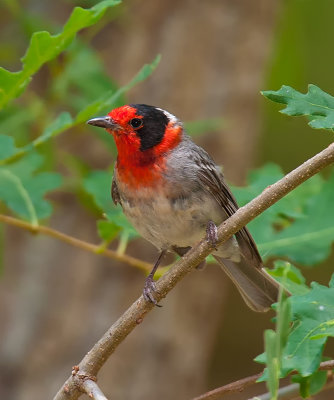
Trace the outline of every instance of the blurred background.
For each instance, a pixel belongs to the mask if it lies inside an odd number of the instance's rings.
[[[290,118],[278,113],[279,107],[263,98],[259,92],[266,89],[276,90],[284,83],[305,93],[308,83],[314,83],[329,93],[334,94],[333,66],[334,2],[330,0],[315,2],[311,0],[216,0],[206,1],[182,0],[154,1],[129,0],[109,11],[98,24],[82,32],[71,53],[67,52],[41,69],[31,83],[28,106],[18,103],[10,109],[10,121],[6,120],[7,134],[15,134],[18,143],[26,141],[28,129],[36,136],[48,117],[46,110],[80,110],[82,90],[92,101],[103,88],[124,84],[146,63],[151,62],[159,52],[163,57],[152,76],[125,95],[121,102],[153,104],[168,110],[184,121],[215,120],[215,126],[194,137],[196,142],[207,149],[218,163],[222,164],[228,181],[236,185],[245,184],[248,170],[270,161],[277,163],[287,172],[332,142],[330,133],[311,130],[302,118]],[[144,273],[127,265],[88,253],[48,237],[35,236],[13,227],[1,226],[0,327],[0,397],[9,400],[40,400],[53,397],[72,369],[105,331],[142,292]],[[204,272],[194,271],[178,285],[163,302],[163,308],[153,310],[112,356],[99,374],[99,383],[106,395],[113,399],[189,399],[208,390],[258,372],[263,368],[252,360],[263,351],[263,329],[270,327],[273,314],[259,315],[248,309],[231,283],[217,265],[209,265]],[[68,177],[63,188],[52,194],[55,211],[49,223],[53,228],[97,244],[96,215],[75,181],[85,168],[106,169],[115,161],[115,153],[108,143],[97,137],[96,131],[86,126],[79,126],[56,138],[58,151],[50,150],[47,162]],[[19,59],[25,52],[32,32],[43,29],[56,33],[68,18],[74,5],[89,7],[97,2],[63,0],[48,2],[37,0],[2,0],[0,18],[1,45],[0,50],[1,65],[13,71],[20,69]],[[127,253],[153,263],[158,253],[150,244],[139,238],[130,243]],[[332,255],[329,261],[305,272],[309,280],[328,282],[334,260]],[[244,399],[267,390],[257,385],[242,394],[226,395],[225,399]],[[330,399],[334,395],[324,392],[315,399]],[[83,161],[76,164],[71,155]],[[329,344],[327,356],[333,351]]]

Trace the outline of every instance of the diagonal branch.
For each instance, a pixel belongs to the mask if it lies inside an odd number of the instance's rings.
[[[291,191],[324,168],[334,162],[334,142],[328,147],[272,185],[267,187],[262,193],[242,208],[238,209],[236,213],[218,227],[218,245],[226,241],[249,222]],[[117,347],[137,325],[141,323],[146,314],[155,306],[151,303],[146,302],[141,295],[110,328],[85,356],[78,366],[81,375],[96,376],[98,372]],[[195,246],[164,275],[156,282],[157,292],[156,299],[159,301],[166,296],[181,279],[209,255],[212,249],[207,241],[204,239]],[[53,400],[75,400],[81,395],[82,381],[76,376],[70,376]]]
[[[108,400],[99,387],[95,381],[90,379],[88,379],[83,381],[83,385],[82,385],[84,390],[88,395],[88,396],[94,400]]]

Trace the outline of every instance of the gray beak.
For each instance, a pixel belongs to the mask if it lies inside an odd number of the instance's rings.
[[[109,116],[105,116],[103,117],[99,117],[88,120],[87,123],[88,124],[95,126],[100,127],[107,129],[115,130],[120,129],[120,126],[113,121]]]

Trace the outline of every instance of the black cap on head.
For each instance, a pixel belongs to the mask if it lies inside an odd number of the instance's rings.
[[[162,141],[167,126],[169,122],[167,115],[160,109],[153,106],[142,104],[131,104],[129,105],[137,110],[137,115],[143,117],[143,126],[135,130],[141,142],[140,150],[144,151],[154,147]]]

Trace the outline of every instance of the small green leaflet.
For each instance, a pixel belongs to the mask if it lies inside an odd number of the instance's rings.
[[[113,240],[118,234],[120,232],[121,228],[112,222],[105,220],[98,220],[97,223],[98,235],[99,233],[100,238],[107,242],[109,242]]]
[[[56,35],[52,35],[45,31],[35,32],[32,36],[29,46],[22,60],[22,71],[12,73],[3,68],[0,68],[0,108],[7,104],[9,101],[18,96],[23,92],[31,79],[31,76],[37,72],[43,64],[53,59],[66,49],[72,41],[78,31],[94,24],[103,16],[107,8],[120,4],[120,0],[105,0],[88,9],[84,9],[80,7],[75,7],[69,19],[65,25],[62,32]]]
[[[0,201],[2,201],[15,213],[22,218],[29,221],[33,225],[37,225],[39,219],[48,217],[52,211],[51,204],[43,198],[45,193],[60,186],[61,182],[61,177],[58,173],[36,172],[43,160],[42,156],[36,153],[29,153],[28,155],[9,165],[0,167]]]
[[[95,203],[99,210],[105,214],[109,227],[105,224],[101,226],[101,221],[98,221],[98,231],[100,236],[103,240],[107,240],[107,236],[112,235],[113,230],[120,229],[127,234],[130,239],[139,235],[128,221],[123,213],[120,205],[115,206],[112,201],[110,188],[111,190],[112,175],[110,172],[102,171],[93,171],[84,179],[83,184],[85,191],[89,193],[93,198]]]
[[[323,387],[327,381],[327,371],[316,371],[311,375],[306,377],[302,377],[302,376],[298,374],[291,377],[292,382],[299,383],[300,387],[300,395],[304,398],[309,398],[313,395],[321,391]]]
[[[334,335],[334,295],[333,278],[329,287],[324,286],[314,282],[311,285],[311,289],[308,293],[303,295],[293,296],[289,299],[291,304],[293,317],[292,316],[293,327],[288,339],[287,345],[284,354],[284,372],[296,370],[304,377],[310,375],[317,370],[321,361],[323,349],[328,337]]]
[[[306,280],[305,279],[298,268],[288,262],[281,260],[277,260],[274,264],[274,268],[265,270],[277,281],[282,285],[285,290],[294,295],[299,295],[308,293],[310,289],[306,284]]]
[[[0,134],[0,161],[9,157],[12,157],[17,151],[17,147],[16,149],[14,138],[10,136]]]
[[[273,101],[279,103],[287,105],[281,112],[291,116],[307,116],[310,120],[309,124],[312,128],[319,129],[327,129],[334,130],[334,97],[325,92],[318,87],[312,84],[308,85],[308,92],[305,94],[301,93],[294,89],[288,86],[282,86],[278,91],[265,91],[261,92],[264,96]]]

